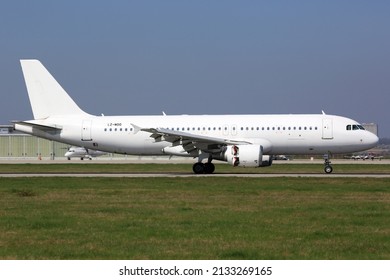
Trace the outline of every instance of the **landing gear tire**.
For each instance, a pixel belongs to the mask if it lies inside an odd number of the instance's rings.
[[[331,163],[330,159],[331,153],[329,152],[326,154],[324,154],[324,159],[325,163],[324,161],[325,166],[324,169],[325,173],[329,174],[332,173],[333,169],[331,165],[329,164]]]
[[[324,169],[325,173],[329,174],[332,173],[333,169],[332,166],[328,165],[327,166],[326,165]]]
[[[203,163],[199,162],[198,162],[194,164],[193,167],[193,172],[196,174],[203,174],[205,170],[205,167]]]
[[[207,174],[212,174],[215,170],[215,165],[212,163],[205,163],[204,166],[204,173]]]

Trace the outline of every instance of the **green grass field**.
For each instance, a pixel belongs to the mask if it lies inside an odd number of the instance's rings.
[[[192,174],[192,164],[104,164],[87,162],[87,163],[79,162],[81,163],[63,164],[0,164],[0,173],[131,173],[135,172],[150,173],[187,173]],[[221,173],[263,173],[267,174],[288,173],[296,173],[300,174],[311,173],[323,173],[324,164],[300,164],[288,163],[286,164],[274,164],[270,167],[260,168],[243,168],[233,167],[227,164],[216,164],[216,174]],[[334,174],[346,173],[359,174],[363,173],[378,174],[390,174],[390,164],[371,164],[368,161],[367,164],[333,164]]]
[[[342,178],[223,178],[219,177],[193,178],[66,178],[0,178],[0,259],[390,259],[390,179]]]

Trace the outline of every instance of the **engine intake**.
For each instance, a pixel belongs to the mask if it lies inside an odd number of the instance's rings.
[[[249,167],[264,167],[272,165],[272,157],[269,155],[263,155],[263,145],[233,145],[231,146],[227,146],[225,153],[225,160],[234,166]]]

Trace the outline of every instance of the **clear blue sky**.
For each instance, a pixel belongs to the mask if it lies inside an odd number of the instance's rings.
[[[323,109],[326,113],[348,116],[360,122],[378,122],[380,137],[390,137],[390,1],[331,1],[182,1],[73,1],[8,0],[0,4],[0,91],[1,97],[0,124],[7,124],[12,120],[33,119],[19,63],[20,58],[35,58],[41,60],[79,105],[90,114],[159,114],[163,111],[169,114],[296,113],[320,113]]]

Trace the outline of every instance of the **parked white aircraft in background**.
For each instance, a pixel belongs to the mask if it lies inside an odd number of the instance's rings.
[[[38,60],[20,60],[34,117],[34,120],[15,122],[15,129],[40,137],[90,149],[97,149],[104,152],[138,155],[172,155],[199,158],[193,166],[194,173],[213,173],[215,168],[212,160],[226,161],[234,166],[249,167],[263,167],[272,165],[272,155],[283,154],[321,154],[348,153],[367,150],[377,145],[379,137],[367,131],[354,120],[340,116],[321,114],[303,115],[182,115],[170,116],[165,115],[157,116],[94,116],[83,111],[78,106]],[[331,173],[332,169],[328,157],[325,157],[325,173]]]
[[[69,160],[74,157],[80,158],[82,160],[85,158],[87,158],[91,160],[94,157],[98,157],[107,154],[106,152],[99,151],[91,149],[83,148],[85,147],[79,147],[73,146],[68,149],[69,150],[65,153],[65,157],[69,158],[67,159]]]

